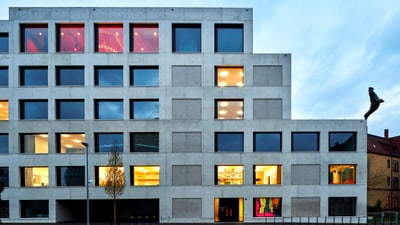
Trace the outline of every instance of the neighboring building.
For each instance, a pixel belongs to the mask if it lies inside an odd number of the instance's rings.
[[[110,150],[116,148],[122,152],[126,182],[125,192],[118,200],[118,216],[121,221],[188,223],[199,222],[265,222],[267,217],[289,218],[320,217],[332,222],[335,216],[344,216],[345,221],[365,221],[367,202],[367,128],[365,120],[291,120],[291,54],[253,54],[253,34],[252,9],[244,8],[10,8],[10,20],[0,22],[0,143],[0,176],[7,187],[2,194],[3,205],[1,212],[3,222],[51,222],[84,221],[86,205],[85,149],[81,142],[88,142],[90,193],[90,221],[110,221],[112,217],[112,202],[104,192],[104,175]]]
[[[380,137],[368,134],[368,206],[373,210],[399,210],[399,200],[400,196],[399,181],[400,175],[399,171],[400,151],[400,136],[393,137],[389,137],[389,130],[385,130],[384,137]]]

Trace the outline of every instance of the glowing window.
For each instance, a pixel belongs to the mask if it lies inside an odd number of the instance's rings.
[[[268,198],[262,197],[264,198],[254,198],[253,201],[253,210],[254,208],[253,215],[255,217],[281,217],[282,213],[281,215],[282,198],[272,197],[274,198]]]
[[[9,120],[9,112],[8,114],[9,109],[8,105],[8,100],[0,100],[0,120]]]
[[[158,52],[159,50],[159,30],[158,25],[150,25],[152,24],[144,25],[136,24],[132,26],[132,32],[133,36],[131,46],[131,51],[138,53],[143,52]]]
[[[281,184],[281,166],[279,165],[258,165],[254,166],[254,184],[259,185],[266,185]]]
[[[220,87],[231,86],[242,87],[244,84],[244,71],[243,67],[217,67],[216,70],[216,85]]]
[[[243,222],[244,220],[244,198],[215,198],[214,201],[214,222]]]
[[[84,25],[58,25],[57,28],[57,52],[68,52],[66,53],[84,52]]]
[[[20,138],[21,148],[21,153],[42,154],[47,154],[48,152],[48,135],[47,133],[43,133],[41,134],[21,134],[21,140]]]
[[[95,51],[98,52],[122,52],[123,50],[123,26],[121,25],[101,25],[99,24],[95,26],[96,38]]]
[[[332,184],[356,184],[356,165],[329,165],[329,183]]]
[[[43,25],[25,25],[21,27],[21,52],[36,53],[44,52],[48,52],[48,28],[47,24]]]
[[[160,183],[160,166],[135,166],[132,168],[133,172],[133,179],[132,177],[133,184],[131,185],[138,186],[152,186],[159,185]]]
[[[85,153],[85,148],[82,144],[85,140],[85,134],[81,133],[77,134],[78,133],[60,133],[56,135],[57,137],[57,153],[67,154],[72,153]]]
[[[243,100],[216,100],[215,104],[216,104],[216,112],[215,118],[218,119],[243,119],[244,115],[243,106]]]
[[[48,186],[48,180],[49,182],[48,175],[48,167],[22,167],[20,171],[21,173],[21,186],[24,187],[41,187]]]
[[[95,179],[96,184],[94,185],[99,186],[104,186],[107,184],[107,180],[109,180],[107,176],[108,172],[113,169],[112,167],[104,166],[98,166],[100,167],[96,167],[96,181]],[[123,177],[124,172],[124,168],[122,167],[116,167],[118,172],[119,173],[123,173],[121,174]]]
[[[227,165],[221,166],[215,166],[215,172],[216,170],[215,179],[215,185],[243,185],[244,181],[244,166],[242,165]]]

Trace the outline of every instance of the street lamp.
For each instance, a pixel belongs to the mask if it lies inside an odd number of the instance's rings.
[[[89,225],[90,225],[90,214],[89,197],[89,173],[88,166],[89,168],[88,161],[88,150],[89,144],[85,142],[80,143],[85,146],[86,158],[86,215],[86,224]]]

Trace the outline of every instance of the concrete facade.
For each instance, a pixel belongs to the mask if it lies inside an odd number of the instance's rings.
[[[266,217],[255,217],[254,198],[281,198],[281,217],[325,217],[332,221],[334,216],[330,215],[329,202],[330,197],[355,197],[355,213],[345,218],[355,221],[360,217],[365,220],[367,201],[367,131],[366,122],[361,120],[291,120],[291,54],[253,54],[253,36],[252,9],[237,8],[10,8],[10,20],[0,22],[0,33],[7,33],[9,38],[9,52],[0,54],[0,67],[8,69],[8,86],[0,88],[0,101],[8,103],[8,118],[0,122],[0,134],[8,135],[8,154],[0,154],[0,167],[8,167],[9,184],[0,197],[9,203],[9,216],[2,222],[60,222],[78,219],[68,214],[67,200],[86,200],[85,186],[71,187],[57,185],[57,166],[85,166],[85,154],[57,154],[56,133],[85,133],[85,140],[89,145],[89,180],[96,180],[95,167],[106,165],[109,155],[94,151],[96,133],[123,133],[123,161],[127,186],[121,200],[158,199],[158,222],[202,222],[206,223],[223,222],[218,219],[217,199],[239,199],[241,214],[235,222],[264,222]],[[129,49],[131,37],[130,26],[136,23],[158,24],[159,34],[159,49],[157,53],[134,53]],[[123,25],[123,51],[118,53],[100,53],[95,50],[95,23],[117,23]],[[172,24],[201,24],[201,53],[177,53],[172,50],[173,35]],[[219,53],[215,51],[215,24],[243,24],[243,52]],[[63,53],[57,51],[57,24],[84,24],[85,40],[83,53]],[[43,53],[31,53],[21,52],[21,26],[25,24],[46,24],[48,28],[48,51]],[[150,66],[159,67],[159,85],[155,87],[134,87],[130,85],[130,66]],[[134,99],[157,99],[159,103],[159,118],[155,120],[132,120],[130,102]],[[130,183],[132,168],[136,165],[159,165],[159,185],[138,187]],[[131,152],[130,134],[136,132],[157,132],[159,136],[159,151],[154,153]],[[216,87],[216,66],[244,67],[244,85],[240,87]],[[84,66],[84,86],[56,86],[56,67],[72,65]],[[119,86],[95,86],[95,67],[110,65],[123,67],[123,84]],[[57,100],[79,99],[84,101],[84,120],[67,120],[57,119]],[[21,86],[20,69],[26,66],[46,66],[48,70],[48,86]],[[224,120],[216,118],[216,102],[220,99],[240,99],[243,103],[243,119]],[[216,152],[215,135],[219,132],[235,132],[243,134],[243,150],[239,152]],[[96,119],[96,100],[100,99],[116,99],[123,102],[122,119],[114,120]],[[281,152],[254,152],[254,132],[275,132],[281,135]],[[216,169],[217,165],[241,165],[244,169],[241,185],[216,185]],[[45,99],[48,104],[47,120],[21,119],[21,100]],[[48,134],[48,154],[21,153],[21,134],[36,134]],[[48,187],[23,187],[21,169],[30,166],[48,167]],[[255,185],[254,165],[281,165],[280,185]],[[331,132],[351,132],[355,134],[356,144],[354,151],[330,152],[329,143]],[[330,165],[356,165],[356,182],[352,184],[330,184]],[[292,134],[313,132],[318,134],[318,151],[292,152]],[[48,200],[48,214],[44,218],[24,216],[21,212],[25,200]],[[89,187],[90,201],[109,199],[102,187],[93,185]],[[91,218],[96,220],[96,212],[91,212]],[[126,209],[129,204],[122,204]]]

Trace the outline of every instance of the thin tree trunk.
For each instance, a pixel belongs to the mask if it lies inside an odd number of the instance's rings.
[[[112,224],[117,225],[116,218],[116,201],[114,198],[114,223]]]

